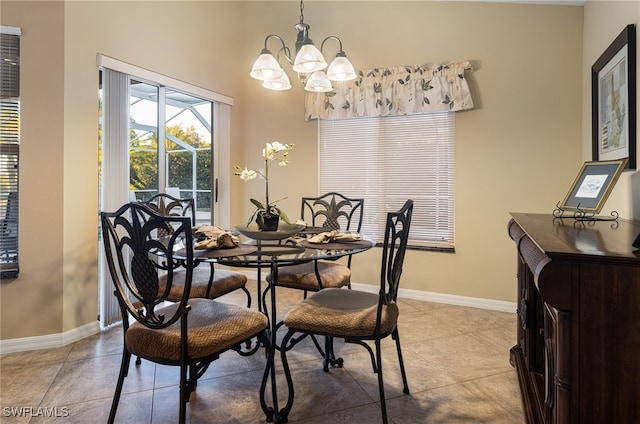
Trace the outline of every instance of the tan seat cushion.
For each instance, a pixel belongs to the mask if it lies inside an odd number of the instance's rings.
[[[215,269],[214,278],[208,298],[214,299],[238,289],[246,286],[247,278],[245,274],[239,272],[223,269]],[[193,269],[190,298],[205,298],[211,269],[209,265],[205,263]],[[181,300],[184,292],[184,286],[185,270],[181,269],[174,272],[174,276],[172,286],[169,294],[166,300],[177,302]],[[159,284],[160,290],[164,290],[167,281],[167,274],[159,276]]]
[[[319,291],[320,289],[315,271],[314,262],[308,262],[302,264],[282,267],[278,268],[278,278],[277,285],[292,288],[313,291]],[[351,276],[351,270],[345,265],[335,262],[318,261],[318,269],[321,276],[322,288],[338,288],[343,287],[349,284]],[[267,281],[271,283],[271,273],[265,277]]]
[[[263,313],[245,307],[207,299],[190,299],[191,310],[188,314],[188,351],[190,358],[195,359],[204,357],[222,351],[243,341],[266,329],[269,320]],[[180,355],[180,322],[179,320],[166,329],[158,330],[149,329],[136,321],[131,326],[125,336],[125,342],[128,349],[132,354],[145,358],[160,358],[170,361],[179,361]],[[180,304],[173,304],[161,309],[167,317],[172,315]]]
[[[340,337],[369,337],[374,335],[378,302],[379,295],[353,290],[327,288],[315,293],[288,312],[284,319],[284,323],[288,328]],[[389,333],[396,327],[399,311],[396,302],[383,306],[381,318],[381,333]]]

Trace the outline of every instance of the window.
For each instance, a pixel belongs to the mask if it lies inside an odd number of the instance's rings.
[[[411,246],[433,249],[454,249],[454,113],[447,112],[434,113],[383,117],[319,120],[319,193],[336,191],[350,197],[365,198],[364,209],[363,233],[379,240],[383,238],[386,215],[388,211],[399,209],[409,197],[415,201],[410,236]]]
[[[0,30],[0,172],[0,278],[17,278],[19,270],[19,240],[18,225],[19,209],[18,185],[20,126],[20,88],[19,83],[20,29],[2,26]]]

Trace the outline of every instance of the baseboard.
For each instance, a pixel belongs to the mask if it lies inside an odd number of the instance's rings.
[[[14,339],[0,340],[0,354],[12,353],[35,350],[61,347],[82,339],[89,336],[100,332],[99,322],[97,321],[69,330],[63,333],[29,337]]]
[[[418,300],[423,301],[469,307],[498,311],[503,312],[515,313],[516,309],[516,303],[504,301],[447,294],[417,290],[400,288],[398,295],[401,298]],[[358,283],[352,283],[352,287],[362,291],[377,293],[379,288],[376,286]],[[254,270],[241,270],[250,279],[257,279],[257,272]],[[263,272],[263,276],[269,271],[265,269]],[[241,271],[237,268],[236,271]]]
[[[515,313],[516,309],[516,303],[504,301],[455,295],[424,291],[400,288],[398,294],[398,298],[410,299],[438,303],[477,308],[504,312]],[[356,288],[359,290],[376,293],[378,292],[379,288],[378,286],[356,283],[352,283],[352,288]]]
[[[96,321],[63,333],[4,340],[0,340],[0,354],[11,353],[50,348],[61,347],[86,337],[100,332],[99,322]],[[504,312],[515,313],[516,309],[516,303],[489,299],[462,296],[401,288],[398,294],[399,298],[411,299],[439,303],[484,309]],[[352,282],[352,287],[362,291],[375,293],[379,290],[377,286]],[[249,279],[257,279],[257,273],[253,270],[243,270]]]

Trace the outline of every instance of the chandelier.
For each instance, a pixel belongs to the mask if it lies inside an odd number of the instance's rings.
[[[345,81],[355,79],[356,74],[353,66],[347,58],[345,53],[342,49],[342,41],[336,36],[329,36],[324,39],[318,49],[309,37],[309,25],[304,22],[304,3],[300,0],[300,22],[294,26],[297,32],[295,47],[296,56],[294,60],[291,59],[291,51],[280,36],[276,34],[270,34],[265,38],[264,47],[253,66],[249,76],[262,81],[262,86],[271,90],[287,90],[291,88],[291,84],[287,75],[280,65],[279,60],[281,52],[304,85],[305,90],[313,92],[328,92],[334,90],[330,81]],[[339,48],[335,58],[328,67],[322,53],[325,43],[329,40],[336,40],[339,44]],[[267,46],[267,42],[273,38],[279,40],[281,45],[275,58]]]

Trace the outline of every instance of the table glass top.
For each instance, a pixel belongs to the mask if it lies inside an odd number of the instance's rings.
[[[234,248],[229,249],[199,250],[194,250],[194,260],[205,262],[215,262],[231,266],[252,267],[275,263],[283,265],[289,265],[321,259],[333,259],[365,251],[372,247],[374,243],[368,240],[361,240],[352,244],[344,243],[328,243],[322,244],[304,243],[294,240],[289,240],[282,242],[262,242],[242,243]],[[176,257],[179,258],[184,250],[184,247],[176,252]]]

